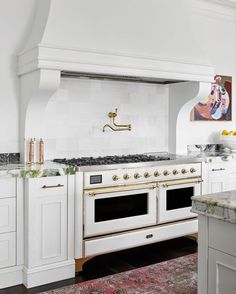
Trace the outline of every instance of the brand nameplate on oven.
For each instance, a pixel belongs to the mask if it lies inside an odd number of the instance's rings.
[[[94,175],[90,176],[90,184],[98,184],[102,183],[102,175]]]

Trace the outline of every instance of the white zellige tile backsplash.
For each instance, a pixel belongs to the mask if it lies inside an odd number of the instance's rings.
[[[131,82],[107,81],[98,80],[63,78],[59,90],[52,97],[47,107],[44,120],[45,159],[50,159],[58,157],[101,156],[106,155],[123,154],[168,151],[168,89],[166,86],[151,84]],[[118,113],[117,122],[123,124],[132,124],[132,131],[115,132],[111,131],[102,132],[102,126],[111,121],[106,114],[118,107]]]

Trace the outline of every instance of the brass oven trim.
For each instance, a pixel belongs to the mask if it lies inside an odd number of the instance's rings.
[[[201,177],[195,177],[197,178],[192,178],[182,179],[166,181],[160,182],[160,186],[165,188],[168,187],[177,185],[186,184],[195,184],[202,183],[203,181]]]
[[[108,193],[122,192],[127,191],[131,191],[143,189],[154,189],[158,187],[158,184],[156,183],[148,183],[144,184],[132,185],[122,186],[108,187],[104,188],[90,189],[85,189],[84,192],[86,194],[93,197],[97,195]]]

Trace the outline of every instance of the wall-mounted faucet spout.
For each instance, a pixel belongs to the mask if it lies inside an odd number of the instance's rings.
[[[117,124],[115,121],[116,116],[117,118],[117,109],[116,107],[115,112],[109,112],[108,115],[109,118],[112,118],[112,124],[113,124],[112,126],[108,124],[105,124],[103,127],[103,132],[105,132],[105,130],[107,127],[114,131],[131,131],[131,124]]]

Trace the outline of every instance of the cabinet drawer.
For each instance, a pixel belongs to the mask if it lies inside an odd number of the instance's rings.
[[[14,178],[0,178],[0,198],[16,197],[16,179]]]
[[[16,198],[8,198],[4,199],[0,199],[0,233],[11,232],[16,230]]]
[[[185,221],[173,224],[164,225],[160,225],[156,227],[143,229],[128,233],[118,234],[112,236],[101,238],[96,238],[88,240],[85,240],[84,244],[85,248],[85,257],[125,249],[137,246],[140,246],[173,238],[195,233],[198,231],[198,223],[197,218],[193,220]]]
[[[16,233],[14,232],[12,233],[10,233],[0,234],[0,268],[8,267],[16,265]]]
[[[209,245],[210,247],[232,255],[236,257],[236,225],[216,219],[212,218],[209,218]]]
[[[30,193],[33,197],[36,196],[45,196],[58,195],[62,195],[67,193],[67,176],[57,176],[55,177],[48,177],[36,178],[32,178],[28,180]]]
[[[219,177],[225,176],[228,170],[228,166],[229,165],[220,163],[217,163],[213,164],[209,164],[208,174],[210,178]]]

